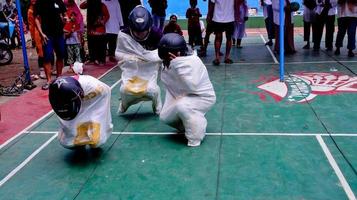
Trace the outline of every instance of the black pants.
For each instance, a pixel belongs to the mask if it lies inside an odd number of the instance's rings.
[[[189,41],[189,45],[194,46],[202,46],[202,33],[200,27],[189,27],[188,29]]]
[[[312,27],[313,27],[311,22],[308,22],[304,21],[304,41],[309,42],[310,40],[311,31]],[[314,33],[314,30],[313,31]]]
[[[108,51],[108,56],[115,56],[116,44],[118,35],[116,34],[107,33],[106,35],[107,39]]]
[[[267,8],[268,16],[265,20],[265,24],[268,36],[268,38],[269,40],[274,39],[275,35],[274,34],[275,31],[274,30],[273,13],[272,5],[268,5]]]
[[[105,63],[106,57],[106,36],[105,34],[103,35],[88,35],[88,46],[90,61],[96,61],[96,60],[102,63]]]
[[[345,35],[347,31],[348,38],[347,49],[352,50],[354,50],[356,47],[356,34],[357,18],[355,17],[340,17],[342,18],[338,18],[338,29],[335,46],[338,47],[338,48],[343,46],[343,40],[345,36]]]
[[[328,48],[332,48],[333,46],[333,41],[334,29],[335,29],[334,25],[335,19],[335,15],[327,16],[320,15],[316,15],[316,20],[314,24],[313,25],[313,36],[314,48],[318,49],[319,48],[320,48],[321,39],[322,39],[323,30],[324,26],[326,26],[325,30],[325,47]]]

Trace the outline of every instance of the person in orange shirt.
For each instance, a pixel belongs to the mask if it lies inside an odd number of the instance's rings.
[[[28,17],[28,25],[29,29],[33,44],[33,46],[35,46],[38,57],[38,66],[40,70],[40,75],[38,76],[42,79],[46,79],[46,76],[43,67],[43,52],[42,39],[38,30],[36,27],[34,15],[34,8],[36,1],[37,0],[31,0],[29,8],[27,13]]]

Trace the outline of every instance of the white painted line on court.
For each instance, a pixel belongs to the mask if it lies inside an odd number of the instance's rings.
[[[255,63],[249,62],[250,63],[246,62],[235,62],[232,64],[237,65],[245,65],[250,67],[252,65],[273,65],[278,63],[270,62],[259,62]],[[206,66],[214,66],[213,64],[209,63],[205,63]]]
[[[57,134],[55,134],[35,151],[28,157],[19,165],[14,169],[6,176],[0,181],[0,187],[4,184],[10,179],[19,171],[28,163],[39,153],[49,144],[57,137]]]
[[[119,84],[121,83],[122,79],[119,79],[118,81],[113,84],[110,88],[111,90]]]
[[[317,139],[325,154],[330,164],[334,170],[339,179],[340,182],[347,195],[350,200],[356,200],[356,198],[354,194],[344,176],[342,172],[336,162],[333,156],[329,150],[326,144],[320,135],[317,135],[316,138]]]
[[[4,147],[10,143],[18,137],[24,133],[28,131],[27,130],[34,126],[34,125],[38,123],[47,117],[54,112],[53,111],[52,109],[51,111],[50,111],[37,120],[31,124],[15,135],[13,136],[2,144],[0,146],[0,150]],[[115,66],[111,68],[106,72],[97,78],[99,79],[103,77],[109,73],[110,72],[118,66],[116,64]]]
[[[278,64],[279,63],[277,59],[274,54],[268,46],[266,44],[266,47],[271,55],[275,63]],[[265,45],[266,41],[262,34],[260,34],[261,39],[262,39]]]
[[[0,150],[11,142],[24,133],[33,126],[41,121],[45,118],[49,116],[54,111],[51,111],[49,112],[34,122],[18,133],[6,141],[2,144],[0,146]]]
[[[219,135],[226,136],[315,136],[319,135],[320,136],[327,136],[346,137],[357,137],[357,133],[335,133],[331,134],[323,133],[206,133],[207,136],[221,136]],[[113,135],[172,135],[177,134],[176,132],[112,132]],[[26,133],[37,134],[57,134],[57,131],[29,131]]]

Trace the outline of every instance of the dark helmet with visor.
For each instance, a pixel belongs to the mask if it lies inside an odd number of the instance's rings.
[[[133,9],[129,15],[129,21],[128,19],[129,24],[129,28],[132,36],[133,36],[135,40],[140,41],[141,41],[145,40],[148,36],[153,23],[151,14],[150,13],[146,8],[140,5],[138,5]]]
[[[80,84],[75,78],[68,76],[63,76],[65,77],[60,77],[55,80],[50,84],[49,91],[49,100],[52,107],[54,111],[61,119],[66,120],[71,120],[75,118],[79,112],[81,107],[81,99],[84,95],[84,92]]]
[[[188,48],[187,47],[184,37],[176,33],[166,33],[161,39],[158,45],[158,53],[160,58],[164,60],[169,58],[169,52],[174,53],[180,52],[180,56],[184,56],[187,55]]]

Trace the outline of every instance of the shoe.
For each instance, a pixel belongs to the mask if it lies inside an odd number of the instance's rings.
[[[355,55],[352,50],[349,50],[348,53],[348,57],[354,57]]]
[[[224,63],[229,64],[233,64],[233,60],[229,59],[231,58],[226,58],[224,61]]]
[[[310,44],[309,43],[307,44],[302,48],[305,49],[310,49]]]
[[[269,41],[265,43],[265,46],[269,45],[267,46],[272,46],[273,44],[273,43],[270,39]]]
[[[214,66],[219,66],[220,65],[220,61],[218,59],[214,59],[216,60],[212,60],[214,61],[212,62]]]
[[[200,140],[189,140],[187,144],[187,146],[191,147],[195,147],[200,146],[201,142]]]
[[[199,57],[206,57],[207,55],[206,51],[202,51],[199,53]]]
[[[240,45],[237,45],[238,50],[239,49],[244,48]]]
[[[320,47],[313,47],[313,51],[317,52],[318,51],[320,50]]]
[[[110,62],[115,62],[113,63],[118,62],[116,58],[114,56],[110,56],[109,59]]]
[[[153,111],[156,115],[160,115],[161,110],[162,108],[162,104],[160,100],[159,100],[156,106],[153,102],[152,107]]]
[[[40,77],[42,79],[46,79],[46,75],[44,71],[42,70],[40,70],[39,78]]]
[[[45,83],[42,87],[42,90],[48,90],[50,85],[49,83]]]
[[[121,101],[120,102],[118,108],[117,114],[120,114],[126,112],[127,108],[124,108]]]
[[[340,50],[341,49],[337,48],[334,53],[336,55],[340,55]]]

